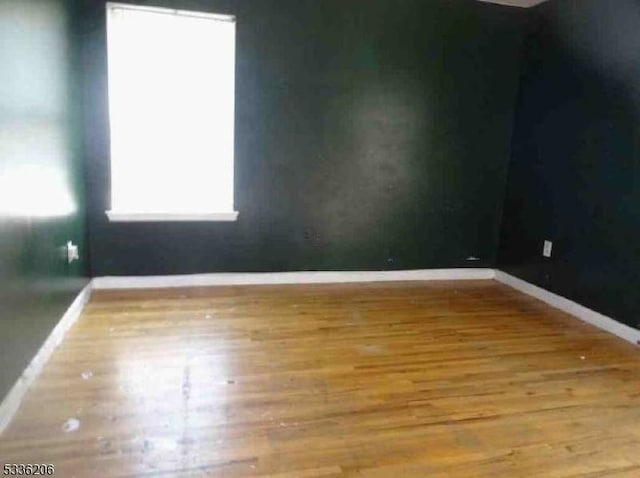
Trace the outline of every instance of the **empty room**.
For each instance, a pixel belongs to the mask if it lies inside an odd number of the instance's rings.
[[[640,2],[635,0],[0,0],[0,476],[150,477],[598,478],[640,478]]]

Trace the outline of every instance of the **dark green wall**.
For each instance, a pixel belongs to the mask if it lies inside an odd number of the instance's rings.
[[[144,3],[237,15],[236,173],[235,202],[240,214],[238,223],[189,223],[121,224],[108,222],[104,212],[109,208],[109,163],[104,2],[100,0],[83,1],[86,151],[92,271],[95,276],[229,271],[366,270],[482,266],[494,265],[509,148],[525,11],[468,0],[158,0]],[[467,260],[470,256],[481,258],[475,263]]]
[[[634,327],[640,327],[640,62],[640,2],[633,0],[554,0],[535,9],[526,45],[513,144],[513,155],[509,171],[498,263],[501,269],[580,303]],[[542,242],[546,238],[555,241],[552,259],[541,258]]]
[[[78,138],[79,108],[74,86],[74,63],[72,26],[73,18],[64,2],[52,0],[0,0],[0,164],[0,401],[21,374],[86,281],[87,262],[85,258],[71,265],[66,264],[61,249],[69,239],[80,245],[81,251],[86,251],[82,175]]]

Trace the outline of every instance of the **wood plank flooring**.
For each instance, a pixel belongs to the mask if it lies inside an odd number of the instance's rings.
[[[253,286],[97,293],[28,393],[14,421],[0,439],[0,463],[52,463],[61,477],[183,477],[200,476],[341,477],[640,477],[640,350],[493,281],[284,286]],[[78,430],[64,431],[68,419],[78,419]]]

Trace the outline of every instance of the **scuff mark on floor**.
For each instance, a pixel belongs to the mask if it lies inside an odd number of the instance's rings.
[[[81,421],[76,418],[71,418],[66,421],[62,427],[62,430],[66,433],[74,432],[78,430],[80,426],[80,422]]]

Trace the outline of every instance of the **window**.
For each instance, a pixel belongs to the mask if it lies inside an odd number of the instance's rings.
[[[233,206],[235,17],[110,3],[107,7],[109,105],[111,140],[111,210],[106,212],[111,221],[198,220],[234,220],[238,217]]]

